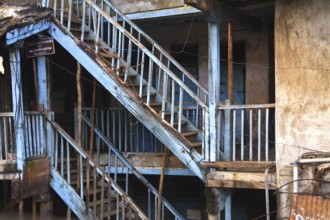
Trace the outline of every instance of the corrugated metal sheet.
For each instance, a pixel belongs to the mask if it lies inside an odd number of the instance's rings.
[[[329,220],[330,218],[330,199],[321,197],[320,196],[304,195],[293,194],[292,197],[292,205],[290,217],[289,219],[292,220],[320,220],[318,219]]]

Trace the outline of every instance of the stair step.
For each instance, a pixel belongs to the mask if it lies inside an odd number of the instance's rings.
[[[93,195],[94,193],[94,187],[92,186],[90,186],[89,193],[89,195]],[[98,188],[97,186],[95,193],[97,194],[102,192],[102,188]],[[108,189],[104,188],[105,194],[106,196],[106,190]],[[86,194],[86,190],[85,188],[85,192]]]
[[[109,198],[107,197],[106,197],[102,200],[103,199],[98,199],[94,201],[90,201],[89,207],[93,207],[94,203],[96,206],[101,206],[102,204],[106,206],[107,206],[109,202]],[[111,201],[111,204],[113,200],[116,200],[116,197],[112,196],[111,199],[110,203]]]
[[[134,78],[138,76],[138,74],[134,73],[135,74],[130,73],[132,74],[128,74],[129,79],[130,78]],[[123,80],[125,76],[125,73],[121,73],[120,72],[119,77],[121,77]]]
[[[198,131],[185,131],[181,133],[184,137],[190,137],[198,134]]]
[[[79,28],[71,28],[70,30],[76,38],[80,39],[81,37],[81,29]],[[90,33],[89,32],[88,30],[84,30],[84,36],[86,36]]]
[[[138,82],[134,82],[128,85],[131,85],[129,86],[136,87],[140,87],[140,83]],[[143,88],[145,86],[147,86],[147,84],[148,83],[144,82],[142,84]]]
[[[158,94],[156,92],[152,92],[151,91],[150,96],[155,96]],[[142,98],[146,98],[148,94],[147,93],[143,93],[142,96]]]
[[[203,147],[202,146],[202,142],[194,142],[193,144],[192,142],[192,147],[195,148]]]
[[[188,123],[188,121],[184,120],[181,121],[181,126],[187,125]],[[178,126],[179,122],[180,121],[175,121],[174,124],[174,126]]]
[[[156,107],[161,107],[162,105],[162,103],[160,102],[152,102],[154,103],[149,103],[149,106],[153,108]]]

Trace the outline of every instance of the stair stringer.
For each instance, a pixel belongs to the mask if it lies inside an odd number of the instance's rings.
[[[187,166],[195,175],[205,182],[206,178],[205,168],[201,166],[202,157],[195,149],[187,147],[191,145],[182,135],[161,119],[153,109],[143,103],[142,99],[138,97],[134,91],[126,85],[120,81],[119,77],[113,74],[111,68],[89,48],[79,41],[75,40],[73,36],[64,29],[61,25],[56,23],[56,21],[52,21],[48,33],[66,50],[102,85],[124,106],[160,140],[164,145],[168,147],[171,152],[179,158],[181,162]]]
[[[86,214],[86,205],[85,203],[76,192],[61,176],[55,169],[51,168],[50,171],[51,178],[50,185],[54,190],[69,207],[79,219],[93,219],[93,214],[89,208],[89,214]]]

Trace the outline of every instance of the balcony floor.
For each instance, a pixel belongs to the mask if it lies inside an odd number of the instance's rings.
[[[244,161],[220,161],[212,163],[202,163],[203,167],[212,168],[216,170],[207,174],[207,181],[206,185],[209,187],[237,188],[260,189],[265,189],[266,183],[265,171],[268,169],[268,177],[267,184],[269,189],[276,189],[277,184],[276,179],[276,164],[272,162],[266,162]]]

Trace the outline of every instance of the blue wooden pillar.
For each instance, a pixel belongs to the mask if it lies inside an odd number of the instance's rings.
[[[217,133],[218,135],[218,108],[220,100],[220,23],[216,22],[208,22],[208,58],[209,56],[208,63],[208,77],[209,99],[209,129],[209,134],[210,145],[209,158],[207,154],[206,157],[210,161],[216,161],[218,158]]]
[[[10,49],[10,65],[11,73],[12,95],[12,99],[14,119],[14,130],[15,134],[14,141],[16,149],[17,165],[17,169],[22,171],[24,163],[25,158],[24,131],[24,116],[23,97],[22,88],[21,73],[20,52],[19,48],[14,47]]]
[[[220,101],[220,35],[220,21],[209,21],[208,26],[208,58],[209,56],[208,64],[209,96],[209,120],[210,142],[209,161],[213,162],[220,159],[220,154],[219,150],[220,148],[218,138],[219,140],[218,124],[219,116],[218,112],[218,108]],[[215,206],[218,205],[218,209],[214,209],[213,212],[208,211],[208,219],[217,220],[221,220],[221,211],[224,210],[225,212],[225,220],[231,220],[231,191],[227,189],[221,188],[213,188],[214,195]],[[226,152],[229,160],[228,152],[228,148]]]
[[[46,57],[44,56],[39,56],[41,57],[37,57],[37,72],[38,94],[38,99],[37,101],[38,111],[44,111],[48,119],[52,119],[53,115],[50,111],[50,105],[51,107],[50,98],[50,79],[48,71],[47,73],[47,68]],[[42,147],[41,151],[43,155],[47,155],[49,156],[53,155],[53,148],[52,150],[54,138],[53,140],[53,138],[51,125],[48,124],[50,123],[46,123],[46,140],[41,140],[42,146]],[[52,164],[52,160],[51,160],[51,166]]]
[[[38,101],[38,110],[44,111],[42,110],[48,111],[50,110],[49,87],[49,82],[47,72],[46,64],[46,60],[45,56],[40,56],[42,57],[37,57],[37,62],[38,82],[38,98],[37,103]]]

